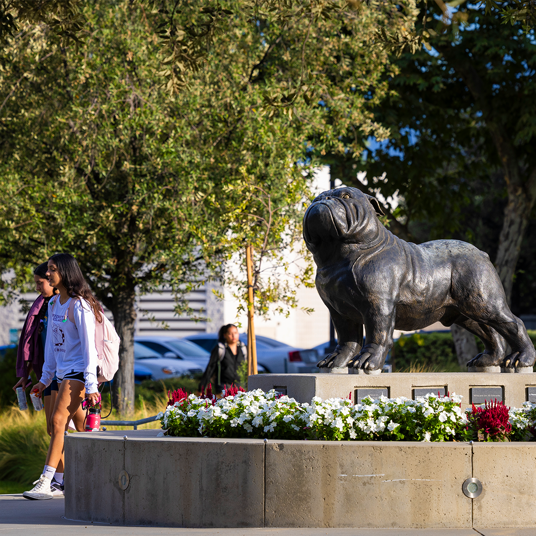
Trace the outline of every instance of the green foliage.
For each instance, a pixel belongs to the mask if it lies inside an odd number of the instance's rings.
[[[138,409],[142,403],[154,405],[164,397],[167,399],[169,391],[174,391],[180,388],[189,393],[197,393],[200,378],[184,377],[155,381],[147,380],[136,386],[136,405]]]
[[[396,372],[406,372],[412,369],[418,368],[431,369],[437,372],[460,372],[453,340],[450,332],[446,333],[417,333],[407,336],[400,337],[394,344],[394,360]]]
[[[400,75],[390,80],[390,97],[378,108],[376,119],[391,130],[391,138],[378,148],[369,150],[361,167],[378,180],[369,182],[369,188],[378,189],[386,198],[397,193],[402,196],[397,218],[406,228],[412,220],[426,220],[431,238],[453,234],[464,228],[465,216],[492,185],[492,173],[503,164],[495,141],[493,128],[501,128],[507,144],[511,142],[517,161],[527,162],[528,169],[533,169],[536,163],[532,149],[535,133],[533,117],[536,83],[532,68],[536,46],[531,36],[525,36],[518,24],[514,27],[502,24],[496,12],[486,15],[482,6],[464,5],[459,8],[465,13],[471,26],[457,35],[447,34],[435,37],[431,42],[437,53],[431,54],[424,50],[413,55],[407,54],[395,62]],[[469,91],[470,76],[479,81],[479,91]],[[497,195],[503,195],[504,183]],[[469,49],[472,55],[470,61],[466,53]],[[524,90],[519,92],[520,82]]]
[[[239,366],[237,370],[237,375],[239,379],[239,386],[246,390],[247,390],[248,378],[248,365],[247,361],[243,361]]]
[[[16,357],[17,348],[7,350],[4,357],[0,359],[0,411],[4,408],[17,403],[17,396],[12,387],[17,383],[19,379],[16,375]],[[34,383],[36,382],[35,373],[32,371],[31,376]],[[30,407],[29,391],[27,389],[27,401]]]
[[[160,58],[159,38],[151,17],[167,16],[165,11],[148,13],[141,4],[123,1],[99,0],[79,6],[86,34],[77,47],[62,47],[45,26],[27,26],[3,49],[0,58],[0,196],[11,201],[0,206],[0,273],[15,271],[15,278],[2,283],[4,291],[22,287],[29,280],[30,268],[58,250],[75,254],[99,299],[111,310],[122,341],[128,341],[136,316],[135,291],[143,293],[166,285],[177,297],[176,313],[192,313],[184,294],[214,276],[237,288],[237,296],[244,299],[244,248],[248,243],[255,249],[255,290],[259,313],[267,313],[271,302],[295,307],[295,284],[310,283],[311,261],[292,266],[302,253],[289,251],[301,234],[301,221],[318,152],[343,154],[347,148],[338,138],[349,128],[381,138],[388,134],[373,118],[372,107],[379,102],[388,85],[378,79],[387,65],[387,54],[368,49],[378,26],[386,22],[389,11],[365,8],[346,14],[313,1],[295,21],[264,5],[261,18],[251,18],[251,2],[234,3],[233,17],[222,17],[190,2],[177,3],[172,41],[180,42],[181,28],[204,29],[204,19],[218,18],[218,31],[212,34],[202,67],[189,73],[187,88],[173,96],[162,86],[159,71],[168,64]],[[127,398],[132,381],[133,347],[122,344],[118,383]],[[308,150],[307,139],[315,139],[314,155]],[[276,268],[289,270],[289,277],[280,277]],[[175,57],[172,69],[181,70]]]
[[[46,429],[44,411],[37,413],[30,411],[20,412],[17,407],[2,413],[0,429],[0,481],[6,480],[28,485],[38,478],[42,471],[48,449],[49,439]]]
[[[28,486],[18,483],[20,482],[4,481],[0,481],[0,494],[19,494],[23,492],[28,490]]]

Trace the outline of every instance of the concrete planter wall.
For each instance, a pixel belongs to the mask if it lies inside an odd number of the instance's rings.
[[[421,528],[536,527],[536,443],[495,444],[382,442],[267,441],[257,440],[174,438],[156,438],[157,430],[140,431],[75,434],[66,437],[66,518],[90,522],[193,527],[316,527],[393,528]],[[462,493],[462,483],[472,476],[482,481],[483,493],[471,500]]]

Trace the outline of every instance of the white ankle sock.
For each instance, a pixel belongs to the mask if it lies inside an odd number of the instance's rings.
[[[60,484],[63,484],[64,477],[64,473],[55,472],[54,476],[54,480]]]
[[[55,474],[56,470],[56,468],[46,465],[44,467],[43,475],[51,480],[52,480]]]

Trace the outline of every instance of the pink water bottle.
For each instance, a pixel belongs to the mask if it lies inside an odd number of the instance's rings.
[[[101,405],[100,403],[96,405],[89,407],[87,417],[86,415],[85,431],[99,431],[101,418]]]

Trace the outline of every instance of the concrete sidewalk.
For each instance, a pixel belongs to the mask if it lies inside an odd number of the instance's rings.
[[[391,529],[287,529],[283,528],[271,529],[203,529],[130,526],[114,526],[103,524],[90,524],[64,519],[64,499],[57,499],[42,501],[28,501],[20,495],[0,495],[0,536],[11,535],[70,536],[76,529],[88,536],[92,534],[106,536],[132,535],[137,536],[145,535],[208,536],[220,535],[225,536],[319,536],[323,535],[332,536],[477,536],[536,536],[536,528],[524,529],[418,529],[411,530]]]

